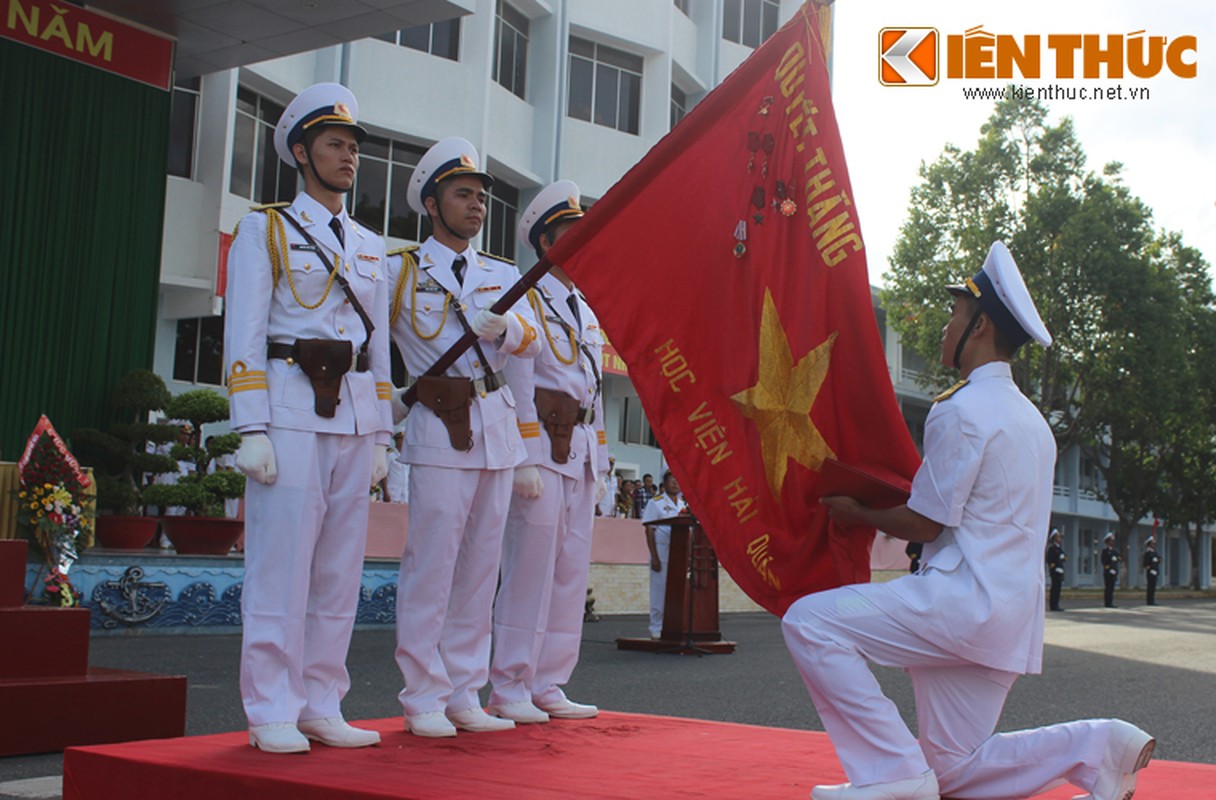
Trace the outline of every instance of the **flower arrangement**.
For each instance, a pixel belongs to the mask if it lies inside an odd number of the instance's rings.
[[[89,495],[91,481],[70,453],[45,415],[35,429],[19,463],[20,485],[17,495],[17,523],[25,538],[31,541],[42,555],[48,571],[43,583],[49,600],[62,607],[78,605],[79,599],[66,574],[78,556],[79,549],[91,544],[93,515]]]

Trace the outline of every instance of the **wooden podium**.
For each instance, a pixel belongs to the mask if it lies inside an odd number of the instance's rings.
[[[718,563],[712,545],[696,519],[688,514],[647,523],[653,525],[671,525],[671,534],[662,631],[659,639],[619,637],[616,641],[618,649],[687,654],[711,654],[732,653],[737,643],[723,640],[719,628],[719,606]]]

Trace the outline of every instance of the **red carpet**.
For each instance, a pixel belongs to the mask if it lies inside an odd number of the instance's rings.
[[[405,733],[398,718],[360,723],[382,732],[381,747],[342,751],[317,745],[309,755],[265,755],[248,746],[245,732],[74,748],[65,751],[63,800],[127,800],[132,797],[183,800],[229,800],[235,798],[333,800],[356,798],[462,799],[503,798],[537,800],[579,798],[735,798],[750,800],[808,798],[812,784],[843,781],[843,774],[826,735],[821,733],[622,713],[605,713],[591,721],[556,721],[501,733],[461,734],[453,739],[427,740]],[[1154,761],[1141,774],[1137,800],[1212,800],[1216,795],[1216,766]],[[1040,796],[1049,800],[1067,800],[1078,792],[1068,786]]]

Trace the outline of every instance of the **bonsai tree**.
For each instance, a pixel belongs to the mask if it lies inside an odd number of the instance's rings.
[[[182,506],[190,516],[224,517],[224,500],[242,497],[246,478],[235,470],[210,471],[211,464],[216,459],[236,452],[240,445],[240,434],[230,433],[211,437],[204,443],[199,440],[203,425],[227,420],[229,415],[228,399],[206,388],[186,392],[171,398],[166,405],[165,412],[170,418],[190,421],[194,427],[189,443],[178,442],[170,449],[169,458],[176,462],[189,462],[193,467],[174,484],[159,484],[146,487],[143,492],[144,502],[162,507]],[[174,436],[180,430],[174,425]]]
[[[170,402],[171,396],[162,379],[150,370],[136,370],[123,375],[110,397],[110,405],[121,413],[125,420],[111,425],[104,431],[91,428],[79,429],[73,432],[73,440],[81,461],[93,467],[97,488],[97,506],[99,510],[122,515],[139,515],[143,513],[142,490],[145,476],[177,471],[178,467],[173,458],[159,450],[159,446],[175,441],[178,436],[178,426],[171,424],[149,422],[153,413],[161,410]]]

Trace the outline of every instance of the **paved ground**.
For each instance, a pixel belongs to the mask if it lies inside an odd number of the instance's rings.
[[[1044,675],[1022,678],[1013,688],[1000,724],[1003,731],[1086,717],[1118,716],[1138,724],[1158,736],[1157,758],[1216,764],[1216,600],[1166,599],[1157,608],[1138,605],[1141,596],[1129,594],[1114,611],[1100,608],[1095,598],[1065,600],[1066,612],[1048,615]],[[782,641],[778,620],[766,614],[735,614],[722,617],[723,636],[739,643],[734,655],[680,656],[618,651],[615,637],[645,635],[645,622],[639,615],[609,617],[585,627],[581,665],[567,691],[572,698],[609,709],[803,729],[822,729]],[[234,731],[244,726],[236,686],[239,638],[235,636],[146,636],[93,638],[91,664],[189,676],[187,735]],[[352,689],[343,706],[349,719],[396,716],[400,678],[393,660],[394,638],[391,630],[356,631],[351,654]],[[58,798],[62,757],[53,755],[0,758],[0,798]],[[910,684],[901,672],[880,668],[879,679],[908,719],[913,720]]]

